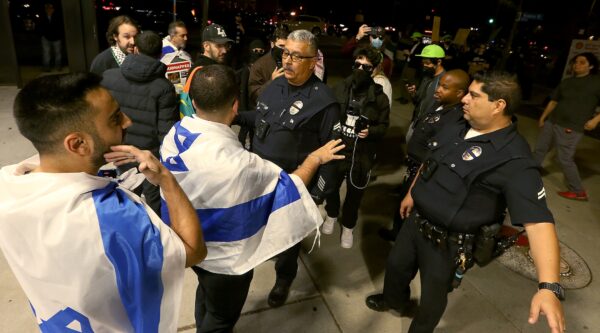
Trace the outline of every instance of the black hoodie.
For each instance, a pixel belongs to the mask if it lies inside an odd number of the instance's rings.
[[[132,125],[127,129],[124,143],[133,145],[141,149],[149,149],[158,157],[158,151],[164,137],[179,118],[178,107],[178,99],[173,85],[165,78],[166,66],[157,59],[141,54],[133,54],[126,57],[120,68],[109,69],[103,73],[102,85],[108,89],[119,104],[122,110],[132,121]]]

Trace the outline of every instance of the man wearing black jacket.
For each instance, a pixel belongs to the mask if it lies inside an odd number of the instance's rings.
[[[232,39],[228,38],[224,28],[217,24],[211,24],[204,29],[202,36],[202,41],[203,53],[199,55],[194,64],[195,67],[200,66],[205,66],[215,64],[225,64],[227,54],[231,48]]]
[[[321,230],[325,234],[332,234],[340,209],[340,201],[339,188],[345,177],[347,188],[347,194],[343,205],[341,222],[342,226],[341,243],[342,248],[351,248],[353,244],[353,229],[356,225],[358,217],[358,211],[364,190],[368,184],[371,170],[375,160],[375,154],[377,145],[384,136],[389,126],[389,117],[390,107],[388,98],[383,91],[382,87],[374,82],[371,76],[374,69],[382,60],[382,54],[374,48],[368,47],[355,50],[355,61],[352,75],[334,87],[334,94],[341,107],[340,127],[340,133],[346,147],[342,151],[345,156],[344,160],[338,163],[336,190],[327,197],[327,203],[325,209],[328,215]]]
[[[127,130],[124,142],[142,149],[151,151],[158,158],[160,145],[164,137],[178,119],[178,101],[174,87],[165,77],[166,66],[160,62],[162,43],[160,36],[151,31],[146,31],[135,36],[135,53],[126,57],[120,68],[110,69],[104,72],[101,84],[108,89],[119,104],[122,110],[132,121],[131,127]],[[160,215],[160,197],[159,188],[145,181],[143,185],[143,192],[147,202],[154,211]],[[130,165],[119,170],[124,171],[134,166]]]

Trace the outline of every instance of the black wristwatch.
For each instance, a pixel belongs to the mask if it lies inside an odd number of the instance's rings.
[[[542,282],[538,284],[538,290],[543,289],[551,290],[560,301],[564,301],[565,299],[565,295],[564,288],[558,283],[554,283]]]

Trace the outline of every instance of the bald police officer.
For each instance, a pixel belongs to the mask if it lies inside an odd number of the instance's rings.
[[[520,90],[515,78],[502,73],[492,73],[485,76],[476,76],[470,86],[468,94],[462,99],[465,120],[444,129],[436,136],[430,157],[423,163],[411,190],[401,204],[401,215],[409,217],[399,234],[387,262],[383,293],[366,297],[367,306],[377,312],[390,309],[405,310],[410,298],[409,284],[419,269],[422,289],[419,308],[408,332],[432,332],[439,322],[447,304],[447,293],[451,290],[455,277],[460,278],[479,250],[469,251],[478,243],[475,235],[481,227],[502,223],[507,206],[513,225],[523,225],[527,232],[540,283],[531,303],[529,323],[536,323],[540,313],[544,314],[553,333],[564,332],[564,317],[560,300],[564,299],[564,292],[559,283],[559,248],[552,215],[546,205],[544,188],[538,169],[531,156],[528,144],[517,131],[516,119],[513,115],[520,98]]]
[[[406,162],[407,168],[405,178],[400,190],[400,196],[404,197],[407,193],[414,179],[421,164],[426,158],[430,150],[429,145],[432,137],[448,124],[454,124],[463,118],[463,115],[461,99],[466,95],[470,81],[469,75],[463,70],[457,69],[446,72],[442,76],[434,95],[434,98],[436,102],[432,108],[414,120],[412,127],[414,128],[413,135],[407,143],[407,155]],[[382,238],[389,241],[394,241],[403,222],[398,209],[394,217],[392,230],[382,229],[378,232]]]

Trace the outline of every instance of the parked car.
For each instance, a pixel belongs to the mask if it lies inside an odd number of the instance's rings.
[[[309,31],[316,35],[320,35],[322,33],[327,30],[327,25],[325,21],[319,17],[315,16],[305,15],[298,15],[282,22],[282,27],[287,27],[289,31],[304,29]]]

